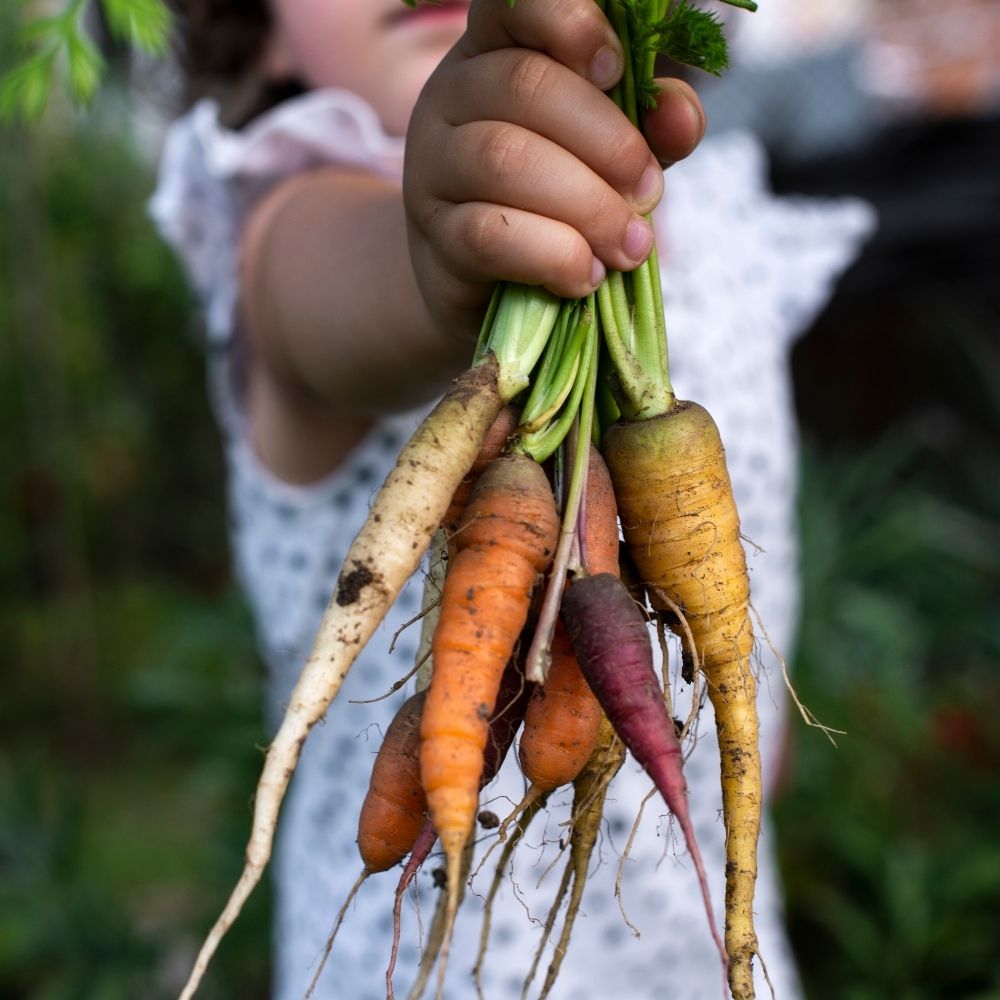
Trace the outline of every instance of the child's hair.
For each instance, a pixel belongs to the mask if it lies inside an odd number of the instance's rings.
[[[184,78],[183,103],[188,106],[204,96],[219,101],[222,123],[232,128],[239,128],[261,113],[286,98],[302,92],[303,86],[294,80],[276,83],[265,80],[260,69],[260,61],[272,22],[268,0],[168,0],[176,22],[177,59]]]

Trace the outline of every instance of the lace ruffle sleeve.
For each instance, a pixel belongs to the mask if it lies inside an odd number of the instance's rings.
[[[313,91],[278,106],[238,132],[220,125],[218,104],[202,100],[168,129],[162,150],[157,185],[148,208],[161,233],[178,254],[202,302],[209,341],[226,342],[232,333],[237,295],[238,238],[248,206],[278,180],[325,165],[341,165],[396,179],[402,175],[403,139],[386,135],[369,104],[350,92],[330,89]]]

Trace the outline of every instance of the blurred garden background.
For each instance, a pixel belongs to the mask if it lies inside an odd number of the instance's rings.
[[[836,746],[798,722],[777,815],[791,931],[810,998],[1000,999],[997,917],[1000,907],[1000,130],[1000,11],[991,0],[930,6],[917,0],[769,1],[777,13],[738,43],[734,78],[703,87],[714,127],[754,126],[770,147],[775,188],[788,193],[861,194],[880,211],[881,229],[794,355],[803,446],[800,499],[805,611],[793,668],[800,697],[825,724],[846,731]],[[4,641],[0,719],[0,996],[12,1000],[107,1000],[171,997],[239,870],[264,733],[251,622],[229,575],[221,452],[205,396],[197,314],[181,275],[144,214],[167,97],[110,46],[111,81],[86,113],[56,97],[39,125],[0,125],[0,634]],[[269,905],[266,887],[257,893],[222,949],[206,997],[267,997]],[[0,68],[14,58],[13,8],[0,11]]]

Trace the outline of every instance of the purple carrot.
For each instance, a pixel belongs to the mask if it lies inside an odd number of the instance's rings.
[[[704,867],[694,834],[687,802],[687,788],[682,769],[682,752],[672,719],[667,710],[660,682],[653,666],[652,647],[646,622],[625,586],[613,575],[604,573],[578,579],[568,588],[562,599],[562,613],[582,672],[622,741],[654,782],[666,804],[679,823],[696,870],[712,934],[727,970],[728,957],[716,926]]]

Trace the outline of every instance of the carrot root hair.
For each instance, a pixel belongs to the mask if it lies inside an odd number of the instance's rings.
[[[570,853],[567,868],[571,871],[572,887],[561,934],[557,943],[538,1000],[546,998],[555,983],[568,948],[573,927],[582,902],[589,865],[597,839],[609,785],[625,761],[626,749],[610,722],[603,718],[593,754],[574,783],[574,796]]]
[[[496,865],[492,881],[485,900],[479,946],[473,971],[473,975],[478,997],[483,998],[481,975],[490,936],[494,900],[503,881],[505,871],[510,863],[514,851],[536,815],[545,807],[549,792],[543,792],[519,812],[513,833],[503,842],[504,846]]]
[[[369,872],[387,871],[409,854],[426,823],[426,802],[419,773],[420,726],[426,692],[416,692],[405,701],[389,724],[374,762],[368,790],[359,817],[357,842],[363,863]]]
[[[528,789],[525,794],[502,821],[497,830],[497,842],[504,844],[507,840],[507,832],[511,825],[515,824],[514,836],[518,836],[523,829],[522,821],[542,797],[546,797],[552,789],[545,789],[533,784]]]
[[[397,959],[401,932],[401,911],[403,899],[407,889],[433,848],[437,838],[433,825],[428,818],[415,843],[409,859],[400,877],[395,893],[393,912],[393,936],[389,963],[386,972],[387,1000],[394,1000],[393,978]]]
[[[359,891],[361,886],[373,873],[366,868],[364,868],[350,890],[338,913],[330,933],[325,943],[323,953],[313,977],[305,994],[305,1000],[312,997],[333,947],[337,935],[345,917],[349,906]]]
[[[434,915],[422,956],[418,976],[408,995],[406,1000],[420,1000],[426,989],[430,976],[444,949],[450,929],[449,914],[452,904],[451,888],[455,889],[455,909],[456,913],[461,902],[472,861],[474,845],[471,838],[460,852],[457,878],[453,880],[449,870],[447,886],[439,893]],[[443,982],[444,972],[439,975],[439,981]]]
[[[532,962],[522,987],[521,1000],[527,1000],[528,991],[535,977],[542,958],[564,900],[571,884],[574,869],[571,860],[567,859],[557,891],[549,910],[543,929],[542,934],[536,947]]]

